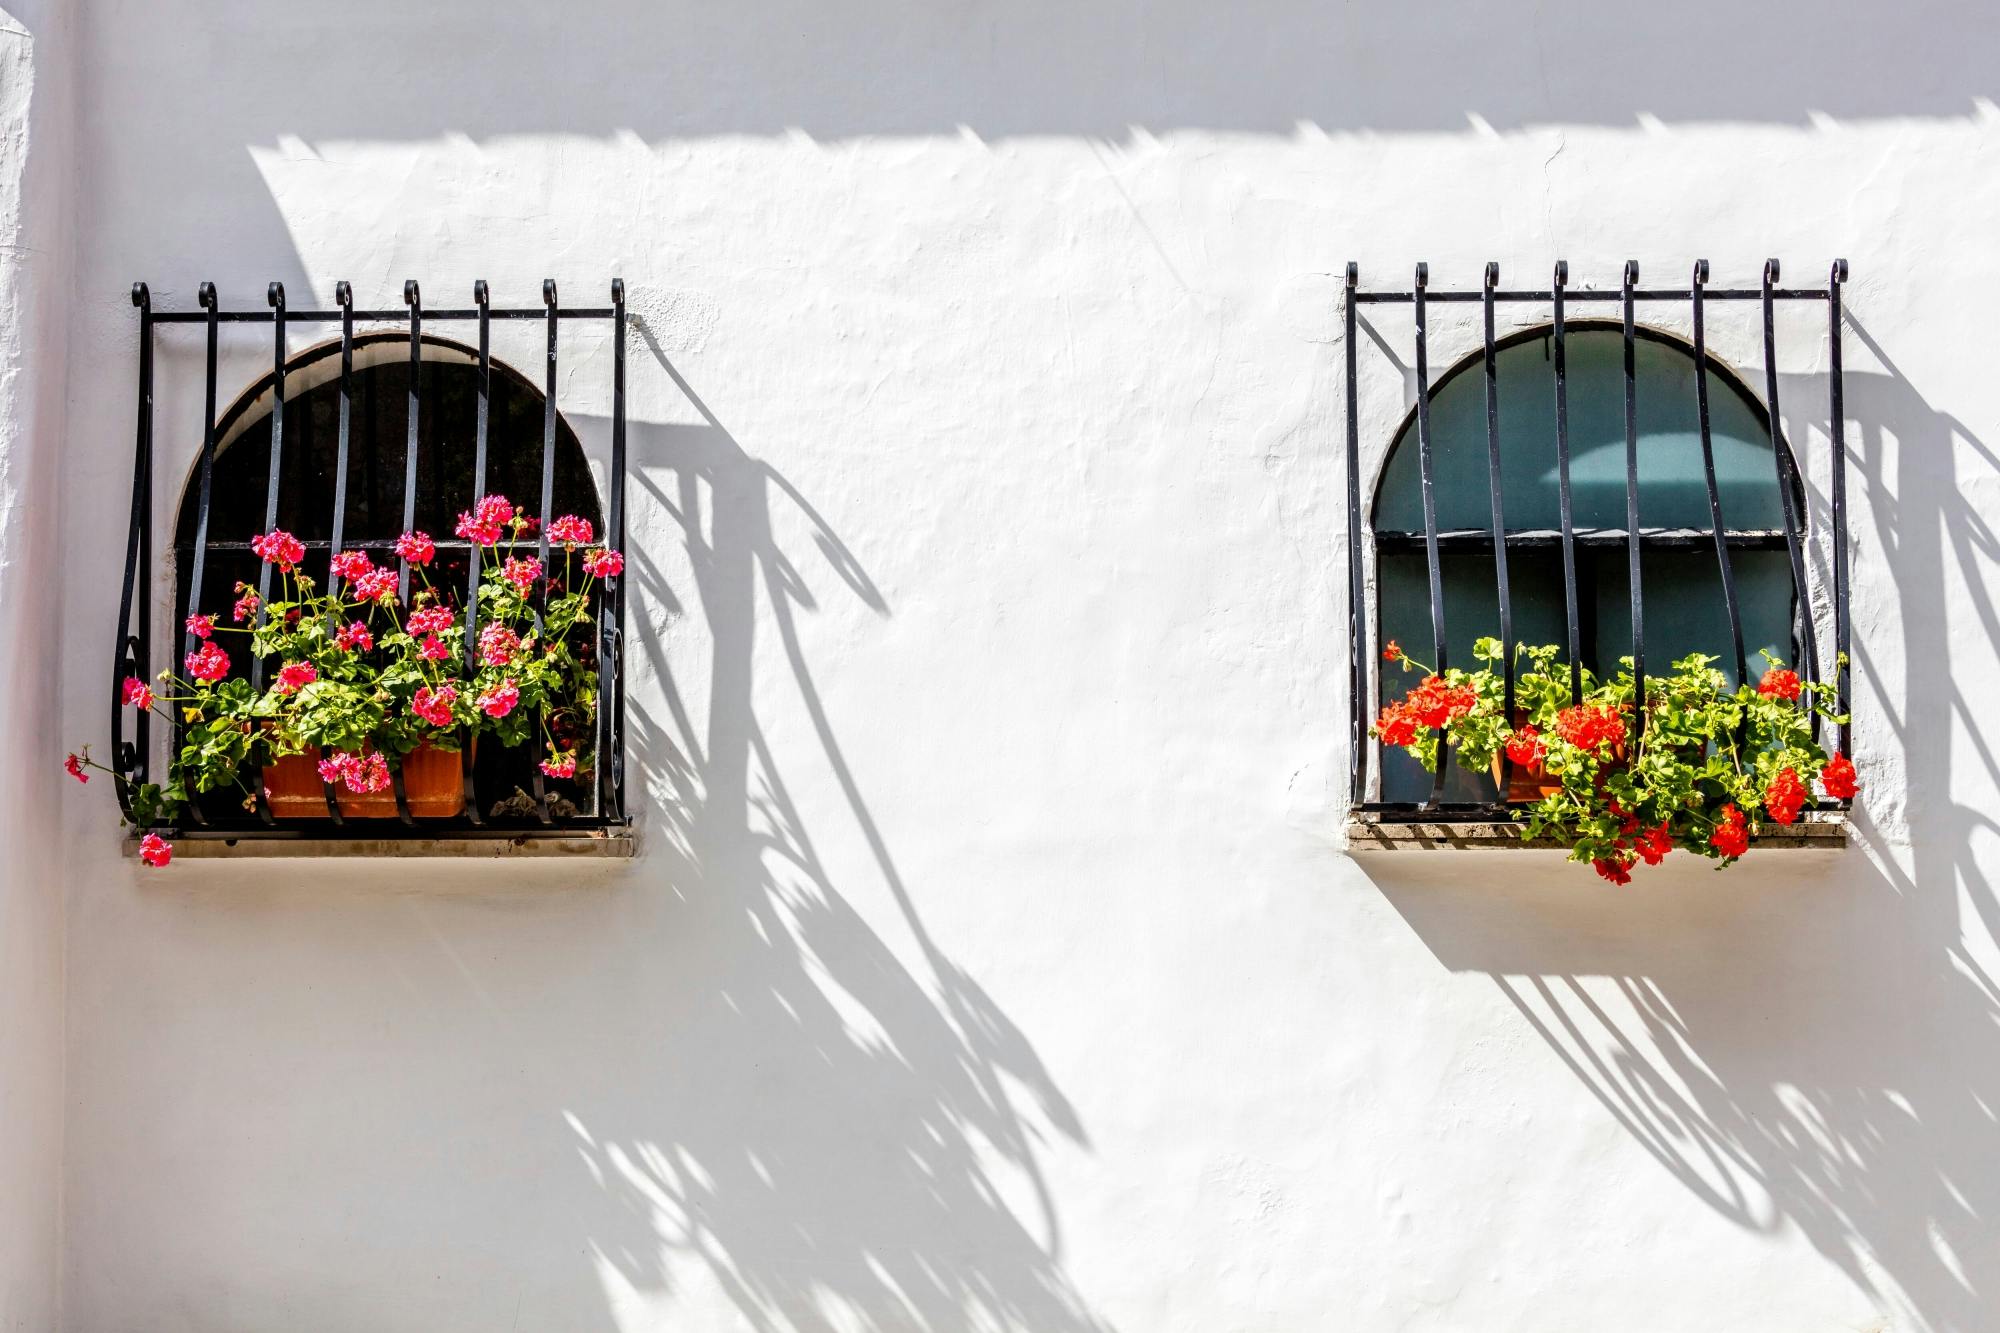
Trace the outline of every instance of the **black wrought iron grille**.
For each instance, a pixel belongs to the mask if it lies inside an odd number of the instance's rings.
[[[1764,397],[1793,588],[1792,657],[1802,678],[1817,682],[1830,667],[1841,715],[1849,714],[1848,657],[1851,633],[1842,356],[1842,287],[1849,274],[1846,260],[1835,260],[1823,288],[1782,288],[1779,260],[1770,259],[1756,288],[1710,288],[1708,261],[1695,262],[1688,288],[1641,288],[1637,261],[1627,261],[1618,290],[1570,290],[1567,262],[1557,262],[1548,289],[1501,289],[1498,263],[1488,263],[1478,291],[1429,291],[1427,265],[1418,263],[1409,290],[1363,290],[1355,263],[1346,266],[1345,336],[1346,482],[1351,721],[1351,803],[1355,812],[1379,821],[1485,821],[1514,819],[1518,808],[1505,800],[1513,763],[1502,755],[1498,802],[1448,802],[1442,799],[1450,754],[1444,746],[1428,799],[1413,802],[1369,799],[1370,728],[1378,631],[1368,622],[1363,547],[1364,531],[1358,412],[1357,312],[1363,305],[1407,305],[1413,307],[1415,410],[1433,664],[1442,672],[1448,663],[1441,551],[1465,540],[1492,554],[1500,635],[1505,646],[1503,707],[1511,714],[1514,688],[1514,598],[1509,579],[1508,551],[1540,539],[1508,531],[1502,481],[1495,311],[1500,304],[1547,306],[1552,359],[1561,561],[1571,692],[1580,700],[1583,651],[1576,556],[1581,539],[1573,517],[1565,353],[1566,313],[1574,305],[1617,305],[1623,348],[1625,520],[1623,533],[1629,584],[1632,654],[1642,699],[1646,667],[1642,567],[1647,550],[1693,542],[1714,548],[1739,682],[1745,678],[1743,615],[1730,553],[1770,539],[1732,531],[1726,526],[1711,436],[1709,377],[1724,370],[1707,352],[1703,307],[1710,302],[1757,302],[1761,308]],[[1710,523],[1707,533],[1656,532],[1641,527],[1635,343],[1647,334],[1634,323],[1639,305],[1682,302],[1691,312],[1695,397]],[[1440,533],[1435,489],[1426,308],[1437,303],[1481,304],[1490,524],[1484,533]],[[1781,424],[1775,305],[1794,301],[1821,302],[1826,310],[1831,344],[1828,371],[1834,656],[1822,664],[1807,573],[1807,525],[1802,472]],[[1834,737],[1842,752],[1851,753],[1851,724],[1842,721]],[[1814,809],[1842,809],[1849,803],[1821,800]]]
[[[290,310],[281,282],[269,284],[266,309],[223,310],[212,283],[201,283],[196,311],[154,311],[146,283],[135,283],[130,297],[138,312],[139,376],[131,511],[112,677],[112,752],[114,769],[127,781],[150,781],[153,716],[121,706],[124,677],[155,678],[162,649],[172,652],[175,634],[156,644],[153,628],[154,348],[158,326],[202,325],[205,330],[205,418],[196,479],[194,533],[184,557],[192,564],[188,586],[199,596],[210,555],[225,543],[210,541],[209,522],[218,448],[218,349],[220,324],[269,324],[273,334],[269,467],[264,499],[264,531],[276,526],[284,478],[288,334],[293,325],[339,325],[339,368],[331,540],[306,542],[311,559],[328,561],[343,549],[351,427],[355,412],[356,324],[404,324],[409,342],[407,434],[401,491],[402,529],[413,528],[418,502],[419,433],[425,324],[477,324],[473,465],[464,507],[475,507],[487,492],[493,373],[490,336],[492,321],[540,321],[545,325],[546,369],[540,463],[539,555],[547,567],[556,470],[559,333],[565,323],[604,321],[611,326],[613,355],[610,451],[603,516],[606,544],[625,547],[626,395],[626,312],[623,279],[612,280],[608,307],[561,307],[553,279],[544,281],[541,307],[495,308],[486,281],[474,283],[472,307],[425,310],[417,281],[404,283],[404,309],[355,310],[349,283],[337,283],[334,310]],[[328,785],[324,819],[274,819],[260,780],[252,782],[254,810],[221,812],[192,801],[182,837],[380,837],[397,835],[511,838],[596,831],[625,824],[623,631],[623,575],[599,580],[595,645],[599,674],[593,811],[567,812],[533,772],[531,807],[516,818],[497,818],[479,786],[478,764],[464,764],[465,810],[457,819],[413,818],[399,769],[392,772],[398,821],[346,819]],[[465,651],[476,653],[478,559],[468,556]],[[400,595],[408,599],[409,563],[398,556]],[[270,565],[258,574],[260,600],[270,599]],[[262,683],[263,663],[252,655],[249,670],[253,685]],[[470,544],[438,538],[440,551]],[[349,545],[377,549],[391,543],[367,541]]]

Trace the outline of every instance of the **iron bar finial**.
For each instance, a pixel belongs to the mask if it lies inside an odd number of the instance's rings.
[[[1780,280],[1781,270],[1780,259],[1773,257],[1766,260],[1763,272],[1763,284],[1766,289],[1775,288]]]
[[[611,282],[611,300],[615,306],[623,306],[625,302],[625,285],[622,277],[614,277]]]
[[[1640,272],[1638,262],[1629,258],[1625,263],[1623,274],[1623,286],[1628,292],[1637,286]]]
[[[482,278],[473,283],[473,294],[475,305],[484,310],[490,305],[490,294],[488,283]]]
[[[1484,287],[1489,292],[1496,290],[1498,286],[1500,269],[1497,261],[1488,261],[1485,266],[1484,275]]]
[[[1345,266],[1345,287],[1350,294],[1358,289],[1358,264],[1353,261],[1348,261]]]
[[[267,304],[281,312],[285,309],[286,298],[282,282],[274,281],[267,286]]]
[[[141,281],[133,284],[131,291],[131,301],[134,306],[139,308],[143,311],[150,311],[150,294],[148,286],[145,282]]]
[[[421,306],[420,288],[417,279],[406,279],[403,288],[403,298],[406,304],[414,308]]]
[[[553,278],[545,278],[542,285],[543,298],[545,305],[553,309],[557,304],[557,284]]]
[[[1415,267],[1414,284],[1417,289],[1425,289],[1428,284],[1428,265],[1424,262],[1418,262]]]
[[[352,291],[351,284],[345,280],[340,280],[335,283],[335,300],[337,305],[344,310],[352,309]]]
[[[199,284],[197,294],[198,304],[207,310],[215,311],[217,307],[217,295],[215,283],[205,281]]]
[[[1554,263],[1553,284],[1557,289],[1567,285],[1569,274],[1569,268],[1566,259],[1559,259]]]
[[[1829,281],[1830,286],[1842,284],[1848,280],[1849,272],[1848,260],[1844,258],[1838,258],[1833,261],[1830,272]]]
[[[1709,281],[1710,273],[1709,261],[1703,258],[1694,261],[1691,283],[1693,287],[1703,287]]]

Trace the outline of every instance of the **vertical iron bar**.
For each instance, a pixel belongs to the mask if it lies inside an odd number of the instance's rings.
[[[406,532],[414,529],[419,450],[421,375],[422,313],[420,288],[416,280],[410,279],[404,283],[404,297],[410,315],[407,428],[402,517],[402,530]],[[407,607],[409,599],[410,569],[408,559],[399,556],[398,600]]]
[[[343,548],[352,412],[353,325],[351,285],[345,281],[337,281],[334,299],[341,310],[341,339],[333,509],[329,548],[328,594],[338,597],[342,580],[332,571]],[[327,815],[335,825],[345,825],[335,784],[323,778],[322,786]]]
[[[1808,684],[1818,680],[1816,635],[1809,596],[1803,540],[1803,516],[1795,512],[1797,502],[1802,500],[1800,475],[1783,431],[1779,399],[1775,335],[1773,290],[1781,275],[1778,259],[1768,259],[1764,268],[1761,297],[1767,404],[1788,552],[1795,585],[1794,608],[1799,654],[1798,673]]]
[[[600,746],[596,765],[599,775],[599,817],[605,820],[622,820],[624,811],[624,686],[622,668],[623,575],[603,579],[600,606],[599,687],[598,710],[609,738],[609,746]],[[623,482],[626,463],[626,329],[625,288],[622,278],[613,278],[611,289],[613,312],[613,392],[612,453],[608,483],[607,544],[622,552],[626,551]]]
[[[415,279],[407,279],[403,291],[410,318],[406,426],[406,449],[401,520],[401,531],[408,532],[414,528],[421,423],[422,311],[420,287]],[[406,826],[415,824],[408,803],[400,760],[392,769],[392,787],[398,820]],[[409,603],[410,564],[399,552],[398,602],[407,610]]]
[[[1490,505],[1500,629],[1503,648],[1503,720],[1511,727],[1515,699],[1514,642],[1504,509],[1498,411],[1497,362],[1495,331],[1495,292],[1499,278],[1499,264],[1489,261],[1485,267],[1483,297],[1483,347],[1488,443]],[[1504,803],[1511,783],[1513,762],[1502,748],[1498,800]]]
[[[191,561],[188,609],[190,615],[200,610],[203,596],[211,503],[213,465],[216,448],[216,425],[219,327],[216,289],[213,283],[203,282],[198,289],[198,302],[207,311],[205,351],[205,426],[198,473],[196,523]],[[185,635],[184,653],[191,654],[199,647],[199,637],[189,631]]]
[[[1833,521],[1836,658],[1835,662],[1836,706],[1843,719],[1838,725],[1838,749],[1843,755],[1851,752],[1851,706],[1849,698],[1850,606],[1849,557],[1846,483],[1847,459],[1844,424],[1844,397],[1842,343],[1842,285],[1848,278],[1848,262],[1844,258],[1834,260],[1828,280],[1830,425],[1832,452],[1831,504]]]
[[[491,368],[490,345],[490,291],[486,280],[475,280],[474,298],[478,311],[478,356],[472,512],[476,512],[485,495],[490,409]],[[477,672],[478,591],[484,556],[483,548],[469,543],[465,616],[465,647],[467,677]],[[474,756],[470,744],[466,745],[462,762],[462,776],[466,815],[475,826],[483,826],[485,821],[479,807]]]
[[[282,470],[287,338],[285,294],[282,283],[272,282],[267,289],[267,300],[274,310],[272,409],[266,502],[262,531],[267,534],[277,528]],[[273,565],[267,561],[261,564],[259,578],[260,615],[267,614]],[[263,687],[263,658],[253,653],[250,666],[250,681],[253,692],[261,692]]]
[[[1646,727],[1646,695],[1639,487],[1638,482],[1638,442],[1636,400],[1634,291],[1640,271],[1636,260],[1627,260],[1624,268],[1622,294],[1622,334],[1626,483],[1626,512],[1629,595],[1637,733],[1643,734]]]
[[[330,560],[340,554],[343,548],[349,462],[353,392],[353,326],[351,284],[341,281],[336,283],[335,296],[341,311],[341,339],[334,496],[330,546]],[[330,594],[338,594],[341,580],[330,571],[328,589]]]
[[[1418,263],[1414,275],[1414,337],[1421,492],[1425,525],[1427,566],[1435,671],[1442,676],[1447,668],[1447,644],[1444,619],[1443,592],[1434,478],[1434,461],[1430,425],[1427,347],[1426,293],[1428,264]],[[1430,797],[1426,805],[1435,805],[1441,796],[1450,755],[1441,728],[1438,734],[1438,753]]]
[[[1350,802],[1358,806],[1365,798],[1368,755],[1368,715],[1373,712],[1374,700],[1367,695],[1367,637],[1363,630],[1364,590],[1361,550],[1360,458],[1358,441],[1357,336],[1356,292],[1358,285],[1358,265],[1350,261],[1346,266],[1346,298],[1344,304],[1346,443],[1347,557],[1351,711],[1350,730]]]
[[[538,637],[544,628],[543,611],[546,601],[549,509],[552,503],[558,379],[558,300],[556,280],[544,279],[543,294],[546,311],[546,374],[539,524],[537,551],[544,570],[542,594],[533,604],[534,624]],[[532,785],[537,817],[544,826],[553,821],[539,754],[532,772]],[[537,732],[546,731],[546,713],[537,709]],[[539,734],[534,742],[539,753],[542,742]]]
[[[1562,562],[1572,703],[1581,702],[1581,641],[1575,549],[1567,409],[1564,291],[1568,275],[1567,260],[1556,261],[1552,285],[1553,313],[1552,329],[1556,415],[1556,440],[1558,471]]]
[[[1731,635],[1738,685],[1746,681],[1747,667],[1741,615],[1721,505],[1714,458],[1708,390],[1707,352],[1705,342],[1704,289],[1709,277],[1709,261],[1702,259],[1695,262],[1691,283],[1691,301],[1696,393],[1699,431],[1712,530]]]
[[[150,622],[151,468],[153,375],[153,335],[149,288],[140,281],[131,288],[131,301],[139,313],[139,378],[130,520],[113,665],[112,696],[112,766],[121,779],[113,784],[123,814],[131,817],[130,781],[147,781],[150,762],[150,709],[140,710],[134,724],[134,743],[125,742],[123,680],[127,674],[151,682]],[[138,600],[138,626],[134,634],[133,619],[135,594]]]

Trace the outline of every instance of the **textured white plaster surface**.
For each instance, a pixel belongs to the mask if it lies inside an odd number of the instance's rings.
[[[2000,1325],[2000,988],[1995,985],[1995,545],[2000,387],[1990,369],[2000,181],[1994,19],[1983,4],[1684,6],[1631,22],[1605,6],[1011,5],[276,5],[95,0],[85,5],[80,228],[64,475],[65,735],[100,729],[132,430],[133,278],[177,308],[208,278],[235,304],[330,302],[335,279],[384,305],[415,275],[433,305],[484,276],[502,301],[533,303],[545,274],[581,302],[621,273],[632,290],[633,757],[644,848],[628,866],[182,865],[151,874],[118,857],[109,802],[96,785],[68,798],[67,1324],[71,1329],[1123,1330],[1985,1330]],[[1472,285],[1488,257],[1525,283],[1566,254],[1577,283],[1611,284],[1628,255],[1664,283],[1707,254],[1719,285],[1749,284],[1768,254],[1807,283],[1849,256],[1858,738],[1866,797],[1851,851],[1768,856],[1725,876],[1672,863],[1620,892],[1539,853],[1344,855],[1345,649],[1338,272],[1353,257],[1371,282]],[[199,440],[199,342],[175,333],[160,344],[161,524]],[[1824,312],[1785,311],[1785,417],[1824,456]],[[1407,314],[1369,318],[1362,439],[1375,460],[1404,406]],[[564,356],[563,408],[593,449],[606,439],[608,349],[580,336]],[[1715,347],[1761,383],[1752,330],[1717,311]],[[262,368],[264,333],[226,338],[225,393]],[[1469,323],[1440,319],[1436,366],[1472,345]],[[508,330],[496,353],[532,367],[534,331]]]
[[[62,434],[66,336],[61,312],[69,278],[73,145],[70,141],[73,45],[69,21],[58,6],[12,0],[0,12],[0,590],[0,752],[23,759],[0,768],[0,916],[0,1330],[55,1328],[59,1315],[63,1077],[63,940],[61,848],[45,835],[58,819],[61,793],[46,783],[46,756],[61,753],[57,711],[56,599],[62,590],[57,560],[57,457]]]

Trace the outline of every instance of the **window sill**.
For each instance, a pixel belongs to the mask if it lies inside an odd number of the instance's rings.
[[[429,837],[328,837],[275,835],[231,837],[189,835],[185,831],[174,839],[174,859],[372,859],[395,858],[524,859],[630,859],[637,854],[637,836],[630,828],[599,832],[575,830],[541,834],[512,832],[475,836],[458,833]],[[129,837],[122,840],[123,856],[137,857],[138,839]]]
[[[1506,821],[1453,821],[1419,822],[1391,821],[1357,817],[1348,822],[1348,851],[1355,852],[1429,850],[1560,850],[1560,844],[1546,840],[1527,841],[1518,836],[1516,824]],[[1752,839],[1753,850],[1841,850],[1849,844],[1849,824],[1845,814],[1836,811],[1809,813],[1793,826],[1766,825],[1766,831]]]

